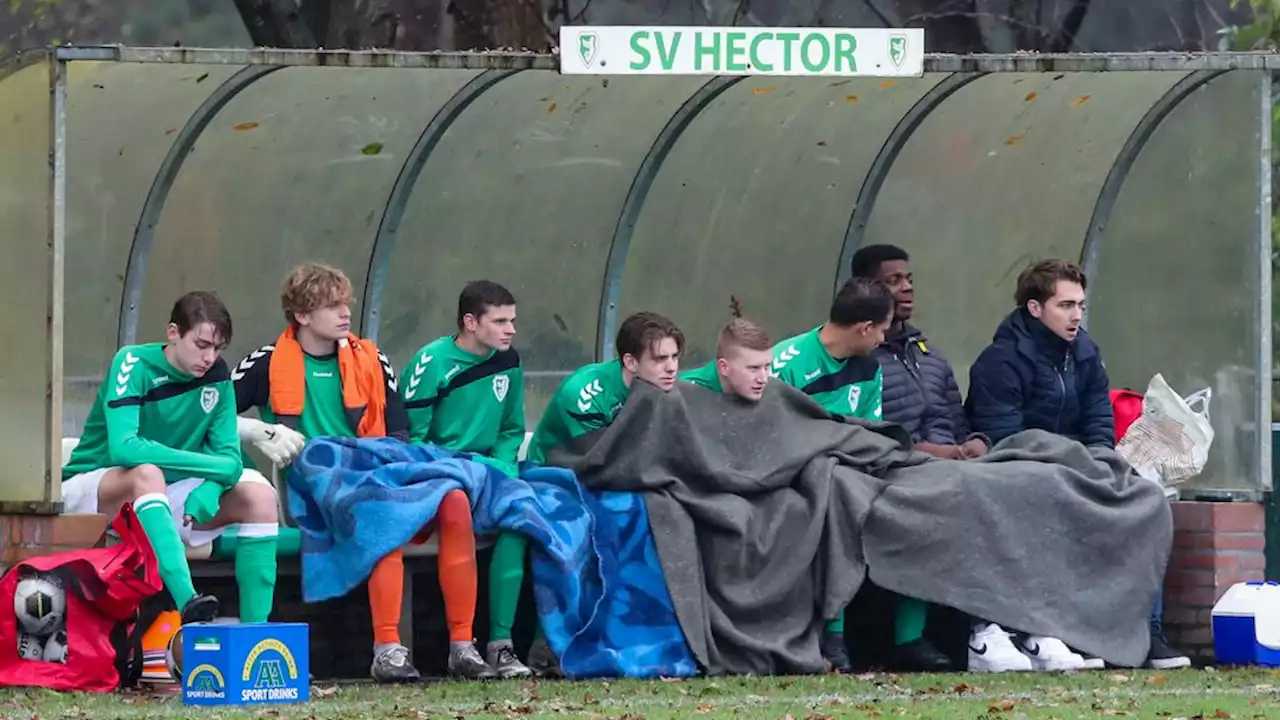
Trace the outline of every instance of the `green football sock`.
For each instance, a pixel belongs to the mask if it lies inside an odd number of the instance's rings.
[[[844,621],[844,614],[842,611],[837,617],[827,622],[825,628],[828,633],[833,634],[838,634],[843,635],[845,622]]]
[[[160,574],[163,584],[172,597],[179,611],[196,595],[182,541],[172,515],[167,497],[161,493],[151,493],[139,497],[134,504],[134,511],[156,555]]]
[[[301,537],[299,529],[286,526],[278,528],[278,536],[276,550],[277,557],[296,557],[300,555]],[[213,542],[212,557],[216,559],[231,559],[235,557],[238,546],[238,537],[236,527],[231,526]]]
[[[523,582],[525,554],[527,543],[525,536],[515,533],[501,533],[496,541],[490,567],[490,642],[510,640]]]
[[[268,621],[273,606],[274,592],[276,580],[278,527],[277,523],[241,523],[238,528],[235,558],[235,575],[239,591],[240,619],[241,623],[259,623]]]
[[[902,645],[913,642],[922,638],[926,624],[928,608],[927,602],[914,598],[898,597],[895,621],[895,645]]]

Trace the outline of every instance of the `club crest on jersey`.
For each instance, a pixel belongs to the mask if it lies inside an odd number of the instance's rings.
[[[492,386],[494,394],[498,402],[503,402],[508,392],[510,384],[510,380],[509,376],[503,375],[495,375],[492,382]]]
[[[848,397],[849,406],[851,410],[856,410],[861,392],[861,387],[857,385],[853,385],[849,388]]]
[[[207,413],[211,412],[217,404],[219,399],[219,392],[217,388],[213,387],[206,387],[202,389],[200,399],[201,407]]]

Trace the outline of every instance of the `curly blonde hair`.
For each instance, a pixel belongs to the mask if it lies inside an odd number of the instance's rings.
[[[341,270],[328,265],[317,263],[306,263],[292,270],[286,278],[281,291],[282,308],[289,323],[296,325],[298,315],[312,312],[318,309],[351,302],[352,286],[349,280]]]

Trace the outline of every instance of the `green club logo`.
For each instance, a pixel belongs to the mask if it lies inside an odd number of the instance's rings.
[[[598,34],[593,31],[582,32],[578,37],[578,52],[583,62],[584,66],[590,67],[598,54],[599,46],[599,41]]]
[[[901,68],[905,60],[907,53],[907,36],[904,34],[894,34],[889,37],[888,45],[889,57],[895,67]]]

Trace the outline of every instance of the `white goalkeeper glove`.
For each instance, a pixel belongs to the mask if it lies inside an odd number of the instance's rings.
[[[269,424],[253,418],[237,417],[237,428],[240,441],[250,443],[265,455],[277,467],[283,467],[289,464],[301,451],[305,445],[305,438],[299,433],[281,424]]]

